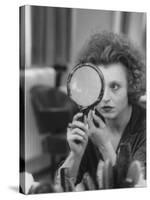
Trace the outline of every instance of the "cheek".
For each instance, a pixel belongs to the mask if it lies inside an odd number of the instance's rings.
[[[127,90],[123,90],[118,93],[118,94],[114,96],[115,101],[118,105],[122,105],[122,106],[126,104],[128,104],[128,97]]]

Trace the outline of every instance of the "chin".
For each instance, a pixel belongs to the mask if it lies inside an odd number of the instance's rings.
[[[114,113],[104,113],[102,114],[105,119],[114,119],[118,116]]]

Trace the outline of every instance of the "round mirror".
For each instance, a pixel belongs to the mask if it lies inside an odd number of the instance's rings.
[[[91,64],[87,63],[85,64],[81,64],[76,66],[69,75],[68,78],[67,85],[67,89],[69,97],[83,109],[84,109],[91,106],[96,104],[96,103],[100,102],[103,96],[104,88],[104,80],[102,72],[95,66]]]

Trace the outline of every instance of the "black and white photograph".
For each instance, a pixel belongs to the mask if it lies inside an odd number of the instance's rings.
[[[80,192],[100,190],[124,189],[143,188],[147,187],[147,151],[146,147],[147,139],[147,119],[146,60],[147,48],[146,44],[147,36],[147,13],[142,11],[135,12],[131,11],[78,8],[72,7],[60,7],[32,5],[24,5],[18,7],[19,17],[19,97],[20,105],[19,110],[20,114],[19,145],[19,177],[20,181],[19,192],[27,195],[49,193]]]

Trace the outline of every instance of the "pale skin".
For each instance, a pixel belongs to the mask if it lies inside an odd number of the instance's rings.
[[[128,91],[127,72],[125,67],[120,63],[116,63],[105,66],[98,66],[102,72],[104,76],[105,86],[104,94],[102,99],[100,103],[94,108],[102,114],[105,119],[105,124],[102,119],[95,114],[92,110],[89,113],[87,118],[82,122],[78,121],[79,117],[81,117],[83,113],[79,113],[74,116],[73,120],[67,132],[67,140],[69,144],[70,148],[70,154],[62,166],[63,167],[70,167],[70,173],[72,177],[76,178],[81,160],[87,145],[89,137],[98,148],[101,153],[102,153],[104,160],[110,160],[114,166],[116,159],[116,150],[121,137],[126,126],[130,119],[132,111],[132,107],[128,103],[128,97],[127,93]],[[95,126],[93,119],[95,120],[98,126]],[[80,141],[80,143],[76,143],[76,140]]]

